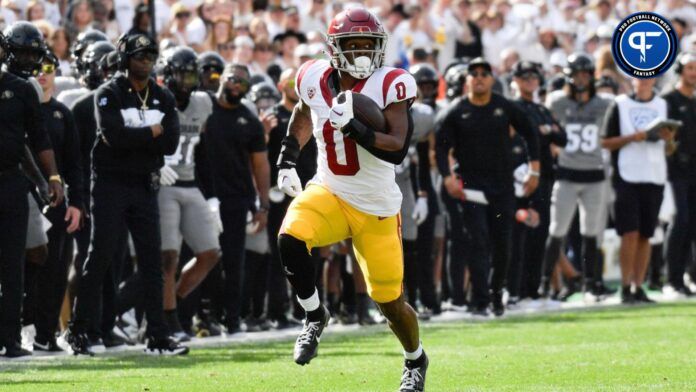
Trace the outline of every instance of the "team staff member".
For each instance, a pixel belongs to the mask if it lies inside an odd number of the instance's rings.
[[[64,177],[68,187],[68,205],[61,204],[49,209],[46,215],[52,224],[48,232],[48,252],[46,260],[41,264],[27,263],[27,297],[25,301],[25,324],[34,324],[36,328],[34,351],[63,351],[56,343],[55,334],[67,282],[67,276],[73,250],[71,234],[79,228],[81,220],[81,211],[84,207],[79,137],[75,128],[72,114],[67,107],[52,97],[58,60],[53,53],[47,52],[37,79],[43,90],[41,110],[52,143],[58,171]]]
[[[280,76],[278,87],[282,95],[281,102],[272,107],[270,112],[277,118],[277,125],[270,130],[268,144],[268,159],[271,170],[270,177],[272,185],[277,183],[278,166],[274,165],[277,161],[293,110],[299,100],[295,87],[296,68],[288,68]],[[287,292],[287,280],[283,271],[276,240],[269,241],[271,253],[271,266],[269,272],[269,294],[267,315],[269,319],[278,323],[278,329],[292,325],[285,315],[289,299]],[[268,217],[268,238],[275,239],[278,234],[287,209],[292,200],[276,187],[270,191],[272,195]],[[297,171],[303,186],[313,177],[317,169],[316,159],[317,155],[316,142],[312,139],[307,144],[300,154],[297,165]]]
[[[539,169],[539,146],[537,133],[532,127],[526,114],[519,106],[492,92],[494,80],[490,64],[481,57],[469,62],[467,80],[467,96],[458,101],[444,112],[439,120],[436,143],[436,157],[438,168],[444,179],[444,184],[450,196],[463,202],[462,207],[464,223],[471,240],[469,267],[473,286],[473,311],[484,315],[491,300],[494,313],[499,316],[505,312],[502,297],[510,255],[512,229],[515,201],[510,131],[511,126],[525,139],[528,149],[530,170],[524,183],[525,196],[532,194],[538,185]],[[465,201],[464,188],[482,191],[487,199],[488,205]],[[449,160],[451,150],[458,164],[457,173],[452,173]],[[489,292],[488,278],[490,270],[488,261],[490,255],[493,271]]]
[[[675,147],[673,141],[674,133],[665,127],[654,132],[647,132],[646,127],[655,119],[666,119],[668,114],[667,102],[655,94],[654,88],[656,79],[632,79],[633,93],[629,95],[624,94],[615,98],[607,113],[603,127],[604,138],[601,145],[611,151],[614,168],[613,184],[616,194],[614,206],[616,231],[622,237],[619,255],[622,277],[622,287],[621,296],[623,304],[655,302],[650,299],[642,288],[650,257],[650,246],[649,239],[653,236],[658,220],[658,216],[663,197],[664,185],[667,179],[666,153],[671,154]]]
[[[63,200],[62,180],[58,174],[49,137],[42,119],[38,96],[34,87],[27,81],[10,73],[0,70],[0,116],[3,120],[3,125],[0,129],[0,208],[0,257],[2,296],[0,302],[0,355],[15,357],[30,355],[30,352],[21,348],[21,315],[24,275],[24,255],[28,221],[27,182],[18,166],[24,154],[24,144],[27,137],[30,146],[37,156],[44,172],[49,175],[49,184],[53,206],[61,204]],[[15,51],[13,47],[7,45],[6,37],[0,33],[3,48],[7,48],[8,52],[3,54],[8,68],[12,65],[25,64],[33,68],[42,57],[26,59],[34,56],[31,52]]]
[[[240,324],[241,292],[243,279],[247,214],[253,208],[257,194],[260,201],[260,207],[255,210],[253,216],[254,224],[258,224],[256,232],[265,229],[269,207],[269,191],[270,169],[266,151],[266,144],[263,126],[254,112],[250,111],[241,101],[249,90],[249,72],[246,66],[237,64],[228,64],[222,74],[216,100],[213,109],[204,126],[203,136],[208,160],[212,168],[213,193],[220,201],[220,212],[223,228],[221,238],[223,268],[226,274],[224,286],[226,319],[224,323],[229,333],[240,332]]]
[[[80,151],[82,163],[85,207],[82,226],[74,235],[77,248],[74,265],[75,273],[69,285],[70,295],[74,298],[78,279],[81,274],[83,264],[87,257],[91,236],[92,226],[89,211],[90,189],[92,178],[92,158],[91,154],[96,140],[97,128],[95,113],[94,95],[98,87],[109,78],[108,74],[116,72],[107,64],[106,57],[111,54],[116,54],[116,48],[109,42],[100,40],[87,45],[81,52],[80,64],[85,73],[83,77],[86,86],[90,91],[84,94],[75,101],[72,108],[76,128],[80,138]],[[99,344],[97,336],[101,336],[103,345],[107,348],[123,344],[123,340],[113,333],[115,304],[118,282],[116,278],[117,273],[111,268],[105,277],[102,295],[102,325],[94,325],[95,329],[87,332],[95,339],[94,343]],[[114,237],[118,244],[114,259],[123,260],[128,250],[128,234],[125,228],[119,234],[114,233]],[[92,36],[88,35],[84,38],[99,38],[98,34]]]
[[[169,355],[186,354],[188,349],[169,338],[163,315],[161,253],[157,191],[159,184],[158,170],[163,164],[163,155],[175,153],[179,136],[179,123],[172,94],[157,85],[150,75],[158,53],[156,43],[145,35],[137,34],[123,37],[118,44],[121,68],[126,71],[98,88],[95,98],[98,133],[93,155],[94,184],[92,190],[92,206],[93,234],[89,256],[85,262],[78,286],[78,295],[75,301],[73,318],[66,339],[76,354],[92,354],[86,333],[91,326],[100,324],[99,299],[105,274],[112,263],[118,242],[114,240],[113,233],[122,231],[125,225],[132,235],[143,283],[143,299],[147,322],[147,353]]]
[[[565,132],[546,107],[534,102],[534,95],[542,82],[542,71],[539,64],[523,61],[514,64],[512,75],[520,96],[515,101],[528,115],[534,129],[538,130],[540,147],[539,155],[540,159],[540,169],[539,186],[530,199],[529,206],[539,213],[539,225],[535,228],[528,228],[523,247],[525,251],[521,257],[523,265],[521,269],[522,274],[517,282],[509,282],[510,286],[519,284],[519,291],[512,289],[511,292],[519,293],[520,299],[528,297],[534,298],[538,296],[537,292],[540,283],[541,269],[541,261],[543,257],[550,222],[551,192],[554,182],[554,159],[551,153],[551,145],[562,147],[566,145],[567,139]]]
[[[665,258],[668,264],[668,280],[673,289],[682,294],[689,295],[693,294],[684,283],[683,276],[687,264],[689,251],[689,243],[696,240],[696,98],[694,94],[696,90],[696,52],[686,52],[678,57],[676,68],[679,80],[674,89],[663,96],[667,103],[668,117],[674,119],[682,121],[683,125],[677,130],[676,136],[677,148],[675,152],[668,160],[668,174],[674,197],[676,213],[667,235],[665,253]]]

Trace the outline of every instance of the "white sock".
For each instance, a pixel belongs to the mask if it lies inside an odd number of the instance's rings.
[[[302,299],[298,296],[297,298],[299,303],[305,311],[309,312],[318,309],[320,305],[320,301],[316,287],[314,292],[310,297],[306,299]]]
[[[416,351],[412,352],[403,351],[404,355],[404,357],[408,360],[415,360],[419,358],[423,353],[422,343],[419,343],[419,345]]]

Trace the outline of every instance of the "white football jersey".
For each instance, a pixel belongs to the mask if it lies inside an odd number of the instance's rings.
[[[295,84],[298,95],[311,109],[314,136],[318,147],[317,166],[317,173],[310,182],[323,186],[358,210],[365,213],[382,217],[393,216],[400,211],[402,195],[395,181],[394,165],[376,157],[330,125],[329,116],[333,96],[328,83],[329,76],[333,70],[328,60],[315,60],[305,63],[298,71]],[[415,80],[409,72],[391,67],[382,67],[367,78],[360,81],[352,90],[370,97],[382,110],[392,103],[411,100],[416,97],[417,89]]]

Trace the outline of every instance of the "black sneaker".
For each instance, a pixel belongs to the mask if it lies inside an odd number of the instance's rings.
[[[303,325],[303,323],[293,318],[292,318],[284,315],[274,320],[272,320],[273,328],[277,330],[285,329],[290,328],[299,327]]]
[[[622,288],[621,293],[621,300],[622,304],[632,304],[636,303],[636,299],[634,295],[631,291],[631,290],[630,286],[626,286]]]
[[[634,295],[635,301],[639,303],[655,303],[655,301],[649,298],[645,292],[642,288],[643,287],[638,287],[635,294]]]
[[[88,336],[85,334],[77,334],[73,333],[69,328],[66,332],[65,341],[69,344],[74,355],[85,355],[94,356],[94,352],[90,348],[90,342]]]
[[[168,356],[185,355],[189,353],[189,348],[186,346],[184,346],[172,339],[168,337],[159,339],[153,338],[149,338],[147,341],[147,346],[144,350],[145,353],[149,355],[157,355]]]
[[[501,317],[504,313],[505,311],[505,307],[503,303],[503,293],[501,292],[493,292],[491,296],[492,298],[491,306],[493,314],[497,317]]]
[[[4,346],[0,346],[0,354],[8,358],[17,358],[27,356],[31,356],[32,352],[22,348],[18,342],[13,344],[9,344]]]
[[[261,330],[258,320],[254,317],[253,316],[249,316],[245,318],[244,323],[246,326],[246,332],[260,332]]]
[[[576,293],[581,291],[582,287],[581,282],[581,277],[579,276],[574,278],[569,279],[564,288],[559,292],[558,299],[563,302],[567,301],[570,297]]]
[[[127,341],[123,338],[117,335],[113,332],[109,333],[103,337],[102,341],[105,348],[110,348],[122,346],[127,344]]]
[[[429,359],[425,353],[423,353],[420,359],[413,361],[409,360],[405,360],[405,363],[401,379],[401,384],[398,392],[424,392],[426,374],[429,363]]]
[[[318,353],[318,347],[321,335],[324,329],[328,324],[330,319],[330,315],[327,309],[322,304],[324,314],[321,320],[317,321],[313,321],[305,320],[302,332],[297,338],[294,349],[294,361],[298,364],[303,366],[309,363]]]
[[[50,353],[63,352],[63,349],[57,345],[55,337],[44,339],[38,336],[37,336],[33,344],[33,350],[37,352],[46,352]]]
[[[470,305],[467,311],[471,313],[472,316],[479,317],[488,317],[489,315],[488,307],[487,305],[483,305],[477,306]]]

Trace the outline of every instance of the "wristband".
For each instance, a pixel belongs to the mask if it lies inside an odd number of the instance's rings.
[[[56,174],[49,177],[49,182],[53,181],[57,182],[62,185],[63,183],[62,179],[60,175]]]
[[[297,160],[299,156],[300,152],[300,148],[299,143],[296,137],[292,135],[286,135],[281,143],[282,147],[278,158],[277,165],[279,169],[288,169],[295,168]]]
[[[535,177],[539,177],[540,176],[540,172],[532,170],[529,170],[528,173],[528,175]]]

